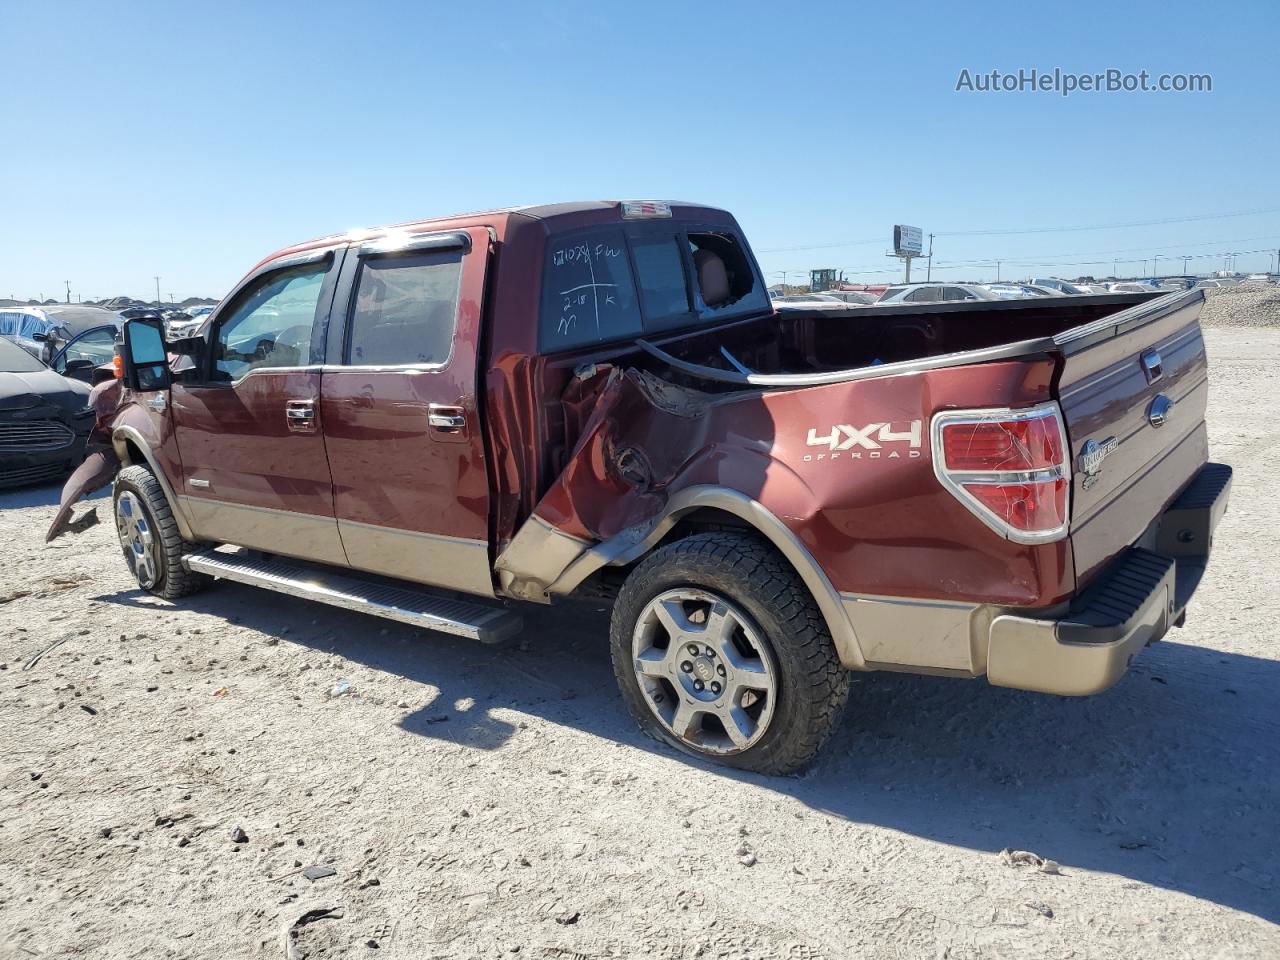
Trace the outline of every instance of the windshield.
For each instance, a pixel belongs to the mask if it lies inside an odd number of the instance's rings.
[[[46,369],[43,363],[9,340],[0,336],[0,373],[30,373],[39,372]]]

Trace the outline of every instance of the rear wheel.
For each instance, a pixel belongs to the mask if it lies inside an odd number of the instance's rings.
[[[848,695],[848,678],[813,599],[790,566],[762,541],[736,532],[695,535],[658,550],[631,574],[614,606],[611,634],[614,670],[629,709],[646,733],[689,753],[737,767],[767,773],[790,773],[807,766],[839,723]]]
[[[181,557],[195,545],[183,540],[161,486],[146,466],[131,466],[121,470],[115,479],[114,500],[114,515],[123,553],[130,570],[141,588],[166,599],[174,599],[195,592],[208,584],[211,578],[185,570]]]

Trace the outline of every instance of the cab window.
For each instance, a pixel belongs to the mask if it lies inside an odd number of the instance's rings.
[[[319,263],[268,274],[254,283],[241,297],[239,302],[219,324],[213,348],[213,380],[225,382],[238,380],[253,370],[305,366],[318,360],[312,353],[312,340],[320,294],[328,268],[327,264]]]
[[[460,252],[368,259],[362,261],[355,302],[349,328],[348,362],[353,365],[397,366],[443,364],[450,358],[455,326],[462,261]]]

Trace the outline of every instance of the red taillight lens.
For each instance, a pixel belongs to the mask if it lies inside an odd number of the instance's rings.
[[[935,473],[941,482],[974,514],[1006,538],[1028,543],[1054,540],[1066,535],[1069,524],[1070,475],[1064,429],[1058,405],[1051,403],[1025,410],[943,412],[935,417],[933,427]]]
[[[1048,414],[1031,418],[976,422],[945,423],[942,429],[943,454],[946,468],[953,471],[1029,471],[1046,469],[1063,463],[1061,434],[1056,417]]]
[[[1068,481],[1061,476],[1049,480],[1017,483],[964,483],[963,488],[983,506],[1002,522],[1015,530],[1027,532],[1050,530],[1063,526],[1067,519]]]

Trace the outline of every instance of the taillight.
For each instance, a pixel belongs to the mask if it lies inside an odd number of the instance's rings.
[[[935,474],[946,488],[987,525],[1008,539],[1025,543],[1047,542],[1065,537],[1069,524],[1070,468],[1065,428],[1056,402],[1025,409],[947,411],[934,416],[931,428]]]

